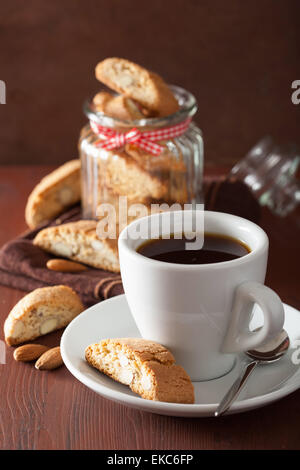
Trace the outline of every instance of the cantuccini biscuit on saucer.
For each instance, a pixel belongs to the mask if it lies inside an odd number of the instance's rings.
[[[16,345],[43,335],[66,326],[71,320],[85,309],[78,295],[68,286],[59,285],[55,286],[40,288],[33,291],[21,299],[14,307],[9,314],[4,325],[5,340],[8,345]]]
[[[181,366],[175,364],[174,356],[163,346],[155,342],[146,340],[141,338],[120,338],[115,339],[106,339],[87,347],[85,351],[85,356],[88,363],[100,371],[117,381],[129,386],[133,392],[137,393],[143,398],[150,400],[179,403],[194,403],[194,388],[189,376]]]
[[[96,231],[97,221],[93,220],[81,220],[79,221],[46,228],[40,231],[36,236],[33,243],[46,251],[58,256],[66,257],[72,260],[80,262],[96,268],[108,270],[114,272],[120,272],[118,254],[117,239],[104,238],[102,239],[98,238]]]
[[[134,101],[127,97],[123,95],[114,96],[109,93],[105,91],[101,91],[93,98],[93,102],[95,107],[97,111],[101,112],[110,117],[115,118],[122,120],[136,120],[143,119],[145,115],[143,115]]]
[[[171,90],[160,76],[134,63],[124,59],[118,58],[108,58],[97,64],[95,72],[98,80],[106,85],[110,88],[133,99],[149,110],[153,111],[158,117],[167,116],[176,112],[179,108],[178,103]]]
[[[43,178],[37,186],[33,190],[28,199],[25,211],[25,218],[27,223],[30,228],[34,228],[43,223],[54,218],[61,213],[67,208],[81,200],[80,163],[79,158],[68,162],[58,168]]]

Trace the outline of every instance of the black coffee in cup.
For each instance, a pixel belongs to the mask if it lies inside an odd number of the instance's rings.
[[[250,248],[242,241],[225,235],[210,233],[205,233],[203,247],[200,249],[193,250],[191,243],[195,240],[182,236],[182,238],[176,238],[172,234],[169,239],[161,238],[148,240],[138,247],[137,252],[149,258],[169,263],[182,264],[196,264],[194,265],[217,263],[234,260],[250,253]],[[189,243],[189,249],[186,248]]]

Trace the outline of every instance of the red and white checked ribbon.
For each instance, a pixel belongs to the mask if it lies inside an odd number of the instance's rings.
[[[116,131],[111,128],[100,125],[94,121],[90,120],[90,125],[94,133],[100,136],[101,138],[95,142],[95,145],[104,149],[110,150],[124,146],[127,143],[133,143],[142,149],[154,155],[159,155],[164,149],[164,147],[154,142],[175,138],[186,132],[192,119],[190,118],[176,125],[170,127],[149,131],[141,132],[136,127],[125,133],[121,133]]]

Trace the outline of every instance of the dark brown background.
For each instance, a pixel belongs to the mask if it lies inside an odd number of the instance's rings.
[[[135,61],[160,73],[168,82],[181,85],[196,94],[199,105],[197,121],[204,133],[206,165],[214,162],[230,164],[238,159],[262,136],[269,133],[279,140],[294,140],[299,144],[300,105],[293,105],[291,101],[291,82],[300,78],[299,56],[300,48],[300,2],[296,0],[123,0],[0,0],[0,78],[7,84],[7,104],[0,106],[0,163],[58,163],[77,155],[77,141],[80,128],[85,121],[82,111],[82,103],[86,97],[97,91],[97,83],[94,77],[94,65],[107,56],[121,56]]]

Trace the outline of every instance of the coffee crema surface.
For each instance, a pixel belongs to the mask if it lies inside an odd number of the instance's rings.
[[[183,234],[182,238],[175,238],[174,233],[168,239],[162,238],[148,240],[138,247],[137,252],[149,258],[169,263],[182,264],[192,264],[196,265],[205,264],[217,263],[229,261],[242,257],[250,253],[251,249],[242,241],[226,235],[210,233],[205,233],[203,245],[201,249],[192,249],[191,243],[197,239],[186,238]]]

